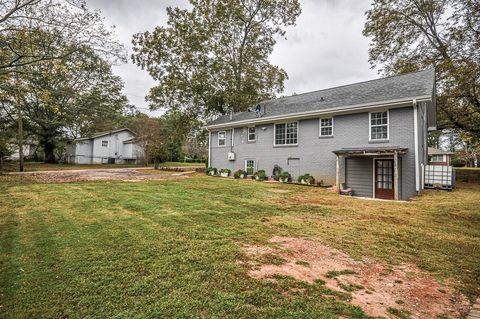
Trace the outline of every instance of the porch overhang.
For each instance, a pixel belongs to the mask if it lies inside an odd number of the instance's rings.
[[[390,147],[375,147],[353,148],[345,148],[338,150],[332,152],[338,156],[350,157],[359,156],[384,156],[405,155],[407,152],[407,148],[397,147],[394,146]]]

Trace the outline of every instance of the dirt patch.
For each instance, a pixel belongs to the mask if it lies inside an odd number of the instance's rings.
[[[128,169],[93,169],[89,170],[56,171],[42,172],[35,172],[19,175],[21,174],[11,175],[24,179],[28,179],[40,182],[56,182],[54,183],[63,182],[89,181],[112,180],[131,182],[135,182],[147,180],[157,180],[176,179],[189,178],[188,174],[174,174],[171,172],[138,170]]]
[[[355,260],[346,254],[340,251],[311,240],[285,237],[275,237],[271,239],[272,247],[256,246],[245,246],[244,250],[251,259],[249,275],[258,279],[266,279],[278,274],[289,276],[301,281],[312,282],[318,279],[325,281],[326,287],[332,290],[351,293],[351,303],[360,307],[370,316],[384,316],[390,318],[397,318],[389,312],[399,310],[410,314],[411,318],[437,318],[442,315],[455,318],[459,318],[468,313],[469,303],[465,297],[448,286],[441,285],[431,274],[423,271],[413,265],[405,265],[390,267],[372,259]],[[281,264],[262,264],[257,262],[266,254],[275,254],[287,262]]]

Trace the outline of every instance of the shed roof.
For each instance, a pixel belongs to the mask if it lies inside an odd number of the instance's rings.
[[[75,141],[80,141],[92,139],[108,135],[113,134],[124,131],[128,131],[134,135],[137,135],[134,132],[127,128],[120,128],[120,129],[108,131],[101,132],[95,133],[88,137],[79,138],[74,140]]]
[[[428,155],[450,155],[455,154],[454,152],[444,151],[445,150],[429,147],[428,148]]]
[[[352,148],[344,148],[337,150],[333,151],[336,155],[357,156],[382,155],[393,155],[396,151],[398,155],[402,155],[407,152],[407,148],[404,148],[396,146],[392,146],[390,147],[374,147]]]
[[[266,101],[259,103],[261,110],[260,115],[254,112],[243,112],[235,113],[231,120],[230,115],[222,116],[208,123],[207,127],[222,124],[234,124],[240,121],[245,121],[258,119],[258,117],[266,118],[312,111],[327,110],[333,110],[350,106],[366,106],[380,103],[388,101],[398,101],[422,98],[430,99],[434,104],[435,78],[435,69],[428,69],[426,70],[372,80],[326,89]]]

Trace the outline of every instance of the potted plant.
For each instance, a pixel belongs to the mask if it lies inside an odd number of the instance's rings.
[[[217,175],[217,168],[212,167],[208,167],[210,168],[207,168],[206,173],[208,175],[214,176]]]
[[[310,185],[314,185],[315,184],[315,180],[313,176],[312,176],[307,173],[307,174],[302,175],[298,177],[297,181],[302,184]]]
[[[266,176],[265,170],[260,170],[256,172],[255,172],[254,176],[255,180],[259,181],[263,181],[268,179],[267,174]]]
[[[237,170],[234,174],[234,178],[237,179],[242,179],[246,178],[247,174],[247,172],[241,169]]]
[[[279,181],[285,183],[291,182],[292,178],[291,179],[291,174],[285,171],[283,172],[281,172],[278,177],[279,177]]]
[[[231,171],[232,170],[228,169],[224,168],[225,169],[221,169],[220,172],[220,176],[223,177],[228,177],[230,175]]]
[[[279,175],[281,174],[282,170],[282,169],[279,165],[275,164],[272,172],[272,176],[275,181],[279,181]]]

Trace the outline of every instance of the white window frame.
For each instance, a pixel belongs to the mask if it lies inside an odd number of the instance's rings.
[[[109,144],[108,140],[102,140],[102,147],[108,147],[108,143]]]
[[[369,141],[376,142],[388,141],[390,136],[389,131],[390,125],[389,110],[378,110],[380,111],[375,111],[369,112],[369,118],[368,122],[369,132]],[[387,113],[387,125],[386,123],[387,129],[387,137],[383,139],[372,139],[372,135],[371,134],[372,130],[372,126],[371,121],[372,113],[382,113],[385,112]],[[382,124],[380,125],[374,125],[374,127],[383,126],[386,124]]]
[[[322,137],[333,137],[334,133],[333,134],[334,126],[334,120],[333,116],[331,117],[324,117],[319,119],[319,136]],[[322,128],[331,128],[332,132],[330,135],[323,135],[322,132]],[[331,126],[322,126],[322,120],[326,120],[327,119],[331,119]]]
[[[248,175],[248,172],[247,167],[248,169],[247,163],[250,161],[254,162],[253,163],[253,170],[251,175],[253,175],[256,171],[256,167],[257,165],[256,160],[252,159],[245,159],[244,162],[244,167],[245,173],[246,171]]]
[[[294,146],[298,146],[299,138],[299,121],[287,121],[289,122],[284,122],[274,123],[273,138],[273,146],[278,147],[276,146],[285,147]],[[286,143],[287,139],[287,124],[291,124],[292,123],[296,123],[296,129],[297,143],[288,144]],[[276,126],[278,125],[285,125],[285,144],[277,144],[276,141]]]
[[[217,146],[220,147],[226,147],[226,131],[218,131],[217,134]],[[224,144],[222,145],[220,145],[220,141],[223,140],[224,142]],[[220,138],[220,134],[223,133],[224,138]]]
[[[429,162],[436,163],[441,163],[446,162],[444,156],[445,155],[439,154],[433,154],[435,155],[431,155],[431,161]],[[436,157],[440,157],[440,160],[435,160]]]
[[[255,142],[256,140],[256,127],[254,126],[249,126],[251,127],[247,127],[247,141],[250,142]],[[254,129],[254,139],[250,139],[250,129],[254,128],[252,129]]]

